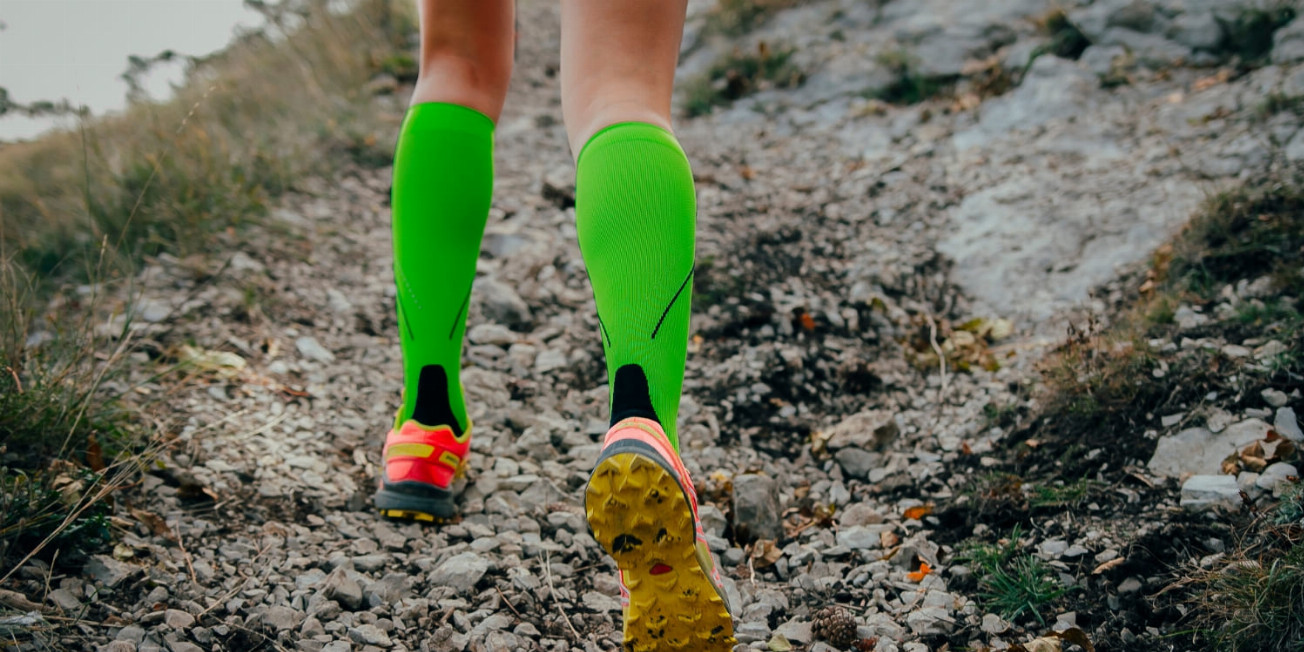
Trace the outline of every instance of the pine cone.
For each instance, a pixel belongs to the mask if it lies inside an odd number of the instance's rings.
[[[835,647],[845,650],[857,642],[857,625],[851,613],[845,609],[834,605],[830,605],[820,610],[814,617],[812,628],[812,632],[815,638],[826,641]]]

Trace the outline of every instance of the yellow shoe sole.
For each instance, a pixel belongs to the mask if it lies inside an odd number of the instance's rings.
[[[448,520],[423,512],[411,510],[397,509],[381,509],[378,510],[381,515],[387,518],[399,520],[405,520],[434,523],[443,523]]]
[[[731,616],[724,600],[708,576],[699,554],[695,534],[695,524],[691,508],[675,477],[655,461],[639,453],[619,453],[601,460],[592,473],[586,493],[586,513],[595,538],[615,559],[623,574],[630,596],[623,623],[624,649],[628,652],[653,652],[665,650],[687,650],[707,652],[729,652],[736,644]]]

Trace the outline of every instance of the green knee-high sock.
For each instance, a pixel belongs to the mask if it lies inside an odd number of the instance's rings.
[[[620,123],[601,130],[584,145],[577,162],[576,215],[579,242],[595,296],[611,391],[612,422],[634,415],[657,419],[677,450],[676,420],[684,373],[689,328],[695,233],[695,194],[690,166],[675,137],[664,129],[645,123]]]
[[[472,283],[491,198],[493,174],[492,151],[494,124],[489,117],[466,107],[440,103],[427,103],[411,106],[402,124],[395,157],[392,196],[394,259],[398,315],[404,370],[404,403],[398,415],[399,423],[410,418],[426,426],[449,425],[460,435],[469,427],[460,380],[461,349]]]

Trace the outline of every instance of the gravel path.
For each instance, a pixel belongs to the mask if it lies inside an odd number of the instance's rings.
[[[1023,73],[1028,54],[1043,41],[1032,20],[1052,3],[1023,0],[957,16],[943,0],[897,0],[883,4],[829,0],[788,11],[739,42],[709,37],[701,14],[689,22],[686,76],[733,47],[790,42],[808,79],[803,88],[765,91],[678,127],[699,187],[699,271],[681,429],[687,467],[701,483],[704,523],[726,576],[740,643],[748,649],[836,649],[813,638],[812,619],[828,604],[849,608],[869,649],[923,651],[949,641],[995,646],[1011,625],[950,586],[969,570],[952,563],[953,544],[987,527],[943,521],[931,510],[958,499],[1009,431],[984,416],[984,405],[1024,405],[1032,359],[1090,294],[1171,235],[1207,191],[1304,149],[1297,115],[1260,116],[1256,108],[1274,91],[1304,95],[1304,69],[1289,60],[1232,76],[1158,28],[1136,33],[1178,45],[1203,68],[1132,62],[1132,84],[1104,87],[1098,78],[1120,64],[1104,35],[1076,61],[1043,54]],[[496,192],[469,321],[464,382],[477,433],[459,523],[438,528],[386,522],[369,508],[381,442],[400,388],[387,207],[389,169],[357,169],[303,186],[242,251],[192,260],[161,259],[141,276],[147,303],[169,318],[142,326],[141,336],[164,358],[196,361],[184,381],[142,386],[175,395],[163,465],[117,506],[122,543],[75,576],[55,580],[51,601],[90,622],[58,645],[104,650],[617,650],[620,639],[616,568],[586,531],[581,492],[605,427],[606,386],[592,298],[574,236],[571,162],[558,114],[556,3],[523,1],[517,75],[498,133]],[[891,79],[877,53],[894,48],[916,51],[931,74],[959,77],[954,99],[898,108],[864,96]],[[1096,531],[1036,549],[1050,561],[1118,557],[1123,534]],[[973,59],[1012,69],[1018,85],[1000,96],[980,95]],[[1199,3],[1143,2],[1170,24],[1196,19]],[[972,365],[967,372],[937,365],[941,346]],[[957,330],[973,317],[991,320],[976,334]],[[1086,21],[1112,3],[1080,7]]]

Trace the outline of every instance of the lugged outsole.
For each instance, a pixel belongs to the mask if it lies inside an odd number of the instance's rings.
[[[457,516],[456,507],[452,499],[421,497],[386,489],[383,484],[373,496],[377,511],[383,516],[392,519],[434,523],[445,523]]]
[[[693,512],[675,478],[657,462],[639,453],[618,453],[601,460],[591,475],[586,493],[586,514],[595,539],[611,554],[623,572],[630,598],[624,621],[624,649],[628,652],[654,652],[662,650],[688,650],[710,652],[729,652],[736,643],[731,616],[723,599],[698,560]],[[660,565],[662,572],[654,575],[652,571]]]

